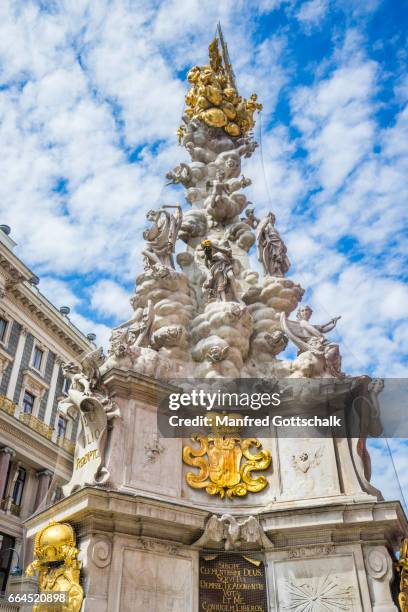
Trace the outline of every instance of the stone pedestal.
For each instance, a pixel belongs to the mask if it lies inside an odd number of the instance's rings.
[[[391,597],[392,561],[389,551],[397,549],[401,538],[408,528],[399,502],[383,502],[364,490],[353,463],[351,445],[346,439],[266,439],[261,442],[272,454],[271,468],[265,472],[269,484],[264,491],[241,498],[223,499],[189,487],[186,482],[182,456],[183,440],[158,438],[157,429],[157,406],[171,387],[135,373],[112,370],[103,379],[121,410],[121,418],[116,420],[111,431],[106,464],[110,474],[110,480],[101,487],[85,487],[27,521],[28,537],[32,537],[51,520],[67,521],[75,527],[79,547],[85,597],[82,610],[96,612],[163,612],[199,612],[199,555],[207,552],[197,542],[203,534],[209,517],[229,513],[242,521],[249,516],[255,516],[264,534],[261,546],[252,551],[251,545],[231,551],[260,557],[265,564],[269,611],[308,610],[316,612],[324,609],[389,612],[396,609]],[[223,541],[211,554],[225,553]],[[297,464],[305,461],[306,455],[314,460],[308,466]]]
[[[163,610],[175,612],[198,612],[199,571],[199,549],[194,544],[203,532],[209,513],[186,504],[165,502],[148,495],[132,495],[87,487],[31,519],[28,524],[28,536],[32,535],[53,519],[70,522],[76,529],[83,571],[85,598],[82,610],[96,612],[158,612]],[[264,560],[267,570],[268,605],[270,611],[301,610],[308,602],[314,612],[327,609],[366,612],[370,610],[389,612],[398,610],[392,601],[389,585],[392,574],[392,564],[388,549],[396,546],[400,536],[406,529],[405,518],[398,502],[367,502],[317,505],[313,508],[296,508],[258,513],[258,519],[269,543],[255,555]],[[245,550],[242,554],[251,557],[251,551]]]

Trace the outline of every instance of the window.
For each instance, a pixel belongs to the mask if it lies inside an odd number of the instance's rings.
[[[32,364],[33,367],[38,370],[41,370],[42,360],[43,362],[44,351],[42,350],[37,346],[35,346],[34,351],[33,357]]]
[[[0,342],[4,342],[6,338],[6,334],[8,325],[8,321],[2,317],[0,317]]]
[[[30,413],[30,415],[33,411],[35,400],[35,396],[27,391],[24,392],[23,401],[23,412],[26,413]]]
[[[0,594],[3,594],[5,592],[11,564],[13,553],[12,549],[15,545],[15,539],[7,534],[3,533],[0,533]]]
[[[20,506],[22,498],[26,476],[26,470],[20,467],[17,471],[17,478],[15,482],[13,491],[12,496],[13,502],[16,506]]]
[[[58,417],[57,428],[57,433],[58,437],[65,437],[65,435],[67,427],[67,421],[63,416],[59,415]]]
[[[69,390],[71,386],[71,382],[68,378],[64,378],[63,385],[63,393],[67,395]]]

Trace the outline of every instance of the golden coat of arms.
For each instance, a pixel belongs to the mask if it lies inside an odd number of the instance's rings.
[[[199,473],[187,472],[186,481],[192,488],[199,489],[204,488],[211,495],[219,494],[221,498],[237,496],[243,497],[249,492],[259,493],[267,486],[268,482],[265,476],[261,475],[254,478],[252,472],[267,469],[271,463],[271,453],[267,450],[262,450],[262,445],[260,441],[254,438],[243,439],[238,435],[211,435],[207,436],[196,434],[191,439],[200,444],[200,448],[193,448],[189,446],[183,446],[183,461],[188,465],[199,468]],[[259,450],[254,455],[250,451],[252,446]]]

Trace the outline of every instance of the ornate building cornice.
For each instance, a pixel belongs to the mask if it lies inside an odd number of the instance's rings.
[[[5,276],[5,280],[3,292],[4,296],[8,298],[32,320],[50,334],[54,336],[57,342],[66,345],[77,357],[90,350],[92,346],[85,336],[46,299],[31,281],[36,278],[32,271],[26,266],[4,245],[0,243],[0,268]]]

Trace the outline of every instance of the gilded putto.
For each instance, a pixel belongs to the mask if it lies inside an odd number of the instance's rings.
[[[38,571],[38,583],[40,593],[66,593],[66,603],[62,605],[43,603],[34,605],[33,612],[51,612],[54,608],[64,612],[79,612],[81,608],[83,599],[83,590],[80,584],[80,562],[77,558],[79,551],[76,547],[76,540],[74,530],[70,524],[52,521],[36,534],[34,552],[36,559],[26,568],[26,576],[32,576]]]

